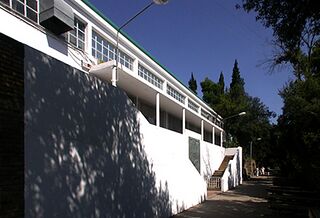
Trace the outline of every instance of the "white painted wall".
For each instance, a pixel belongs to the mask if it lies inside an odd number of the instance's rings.
[[[36,49],[37,50],[49,55],[54,58],[63,62],[77,69],[81,70],[81,61],[82,55],[78,52],[73,49],[69,49],[67,43],[64,43],[64,41],[50,33],[40,26],[33,24],[18,16],[14,16],[13,12],[6,11],[1,5],[0,8],[0,32],[16,40],[17,41]]]
[[[187,129],[184,135],[159,127],[150,124],[141,113],[139,115],[141,132],[145,151],[156,175],[156,179],[158,188],[167,185],[170,196],[170,200],[172,205],[172,213],[175,214],[184,210],[205,200],[207,195],[207,185],[206,180],[219,166],[224,156],[225,149],[215,145],[201,141],[200,142],[201,174],[198,172],[189,159],[188,142],[190,136],[197,139],[200,139],[201,135],[188,130]]]
[[[173,214],[177,213],[199,203],[205,199],[207,194],[207,186],[206,181],[211,174],[218,168],[225,154],[225,149],[207,142],[201,141],[201,135],[188,130],[187,129],[185,134],[181,134],[159,127],[150,124],[140,112],[139,117],[144,148],[148,159],[152,165],[152,170],[155,174],[156,178],[156,184],[158,188],[167,186],[169,191]],[[77,69],[81,70],[80,64],[77,58],[80,54],[74,54],[72,49],[68,49],[67,45],[57,38],[52,36],[38,26],[34,26],[4,10],[0,9],[0,32],[22,43],[38,50]],[[200,139],[200,146],[201,169],[200,174],[189,160],[188,141],[189,136],[195,138]],[[236,165],[239,161],[233,161],[230,164],[232,173],[224,176],[228,177],[235,174]],[[242,152],[237,152],[238,155]]]
[[[222,177],[221,182],[221,191],[225,192],[241,184],[242,184],[242,150],[241,146],[236,148],[227,148],[225,152],[225,155],[234,155],[234,157],[229,163],[227,168]]]

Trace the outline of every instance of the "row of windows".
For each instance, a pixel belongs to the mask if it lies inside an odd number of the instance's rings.
[[[104,62],[116,59],[116,47],[102,37],[94,31],[92,33],[92,56],[99,60]],[[39,0],[0,0],[0,3],[4,4],[8,6],[17,12],[37,23],[39,22]],[[74,18],[74,29],[70,31],[66,34],[66,40],[73,45],[81,50],[85,50],[85,32],[86,24],[79,20],[80,19]],[[145,68],[140,65],[138,67],[138,75],[140,76],[158,88],[163,89],[163,81]],[[133,66],[133,59],[125,53],[119,50],[119,63],[132,70]],[[183,103],[185,102],[185,96],[180,93],[176,90],[170,86],[167,86],[167,93],[179,101]],[[188,103],[188,107],[194,111],[198,112],[199,106],[189,100]],[[212,121],[216,121],[211,114],[208,113],[201,109],[201,115]],[[221,125],[221,122],[217,123]]]
[[[38,23],[38,19],[39,15],[38,11],[38,0],[0,0],[0,3],[2,3],[8,6],[14,10],[15,11],[32,20],[33,21]]]
[[[188,100],[188,107],[196,112],[198,112],[199,106],[197,105],[189,99]]]
[[[201,110],[201,115],[206,118],[210,121],[221,127],[222,127],[223,124],[222,121],[219,120],[211,114],[207,112],[202,109]]]
[[[68,42],[72,44],[78,48],[82,50],[84,50],[85,46],[85,31],[86,25],[79,20],[80,19],[75,18],[74,21],[74,29],[68,32],[67,37]]]
[[[167,89],[167,94],[168,94],[173,97],[179,101],[184,104],[185,100],[185,96],[184,96],[176,90],[170,86],[168,84]]]
[[[109,42],[103,38],[97,33],[94,30],[92,33],[92,55],[97,59],[104,62],[116,59],[116,55],[117,51],[116,52],[116,47]],[[129,56],[120,50],[119,51],[119,57],[118,61],[123,65],[128,68],[132,70],[133,66],[133,59]]]
[[[207,112],[202,109],[201,110],[201,115],[206,118],[212,122],[214,122],[214,118],[211,114]]]
[[[156,76],[145,68],[139,64],[138,69],[138,75],[146,80],[150,83],[159,88],[159,89],[163,89],[163,82],[160,78]]]

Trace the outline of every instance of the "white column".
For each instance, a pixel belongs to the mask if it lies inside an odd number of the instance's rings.
[[[212,130],[212,144],[215,145],[215,128],[213,125]]]
[[[158,92],[156,95],[156,126],[160,126],[160,95]]]
[[[183,108],[182,111],[182,134],[186,133],[185,132],[185,108]]]
[[[220,134],[220,145],[222,148],[223,144],[223,131],[221,131]]]
[[[117,72],[116,73],[117,66],[113,66],[112,71],[112,75],[111,82],[114,87],[118,86],[117,85],[117,80],[116,76]]]
[[[86,30],[86,34],[87,32],[86,37],[87,35],[86,42],[86,53],[90,55],[92,55],[92,25],[91,25],[88,23]]]
[[[138,67],[139,65],[137,57],[133,62],[133,67],[132,72],[133,70],[134,74],[138,75]]]
[[[204,140],[204,122],[205,121],[201,120],[201,140]]]

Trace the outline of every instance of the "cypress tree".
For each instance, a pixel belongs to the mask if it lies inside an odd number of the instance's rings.
[[[222,70],[219,77],[218,85],[219,83],[220,89],[220,93],[221,95],[224,94],[225,85],[224,80],[224,76]]]
[[[194,78],[193,72],[192,74],[191,72],[191,77],[188,83],[189,84],[189,88],[197,95],[197,82]]]
[[[233,67],[232,80],[230,86],[230,96],[232,100],[236,101],[241,100],[239,99],[245,95],[244,83],[245,85],[243,78],[241,78],[240,73],[240,71],[238,67],[238,63],[236,59]]]

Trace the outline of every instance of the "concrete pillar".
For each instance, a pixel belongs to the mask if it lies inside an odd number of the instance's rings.
[[[222,148],[223,144],[223,131],[221,131],[220,134],[220,145]]]
[[[139,65],[137,57],[133,62],[133,66],[132,70],[134,73],[134,74],[138,75],[138,71],[139,67],[138,68]]]
[[[201,120],[201,140],[204,140],[204,122],[205,121]]]
[[[156,126],[160,126],[160,93],[157,93],[156,96]]]
[[[183,108],[182,111],[182,134],[186,133],[185,132],[185,108]]]
[[[117,85],[117,77],[116,79],[117,75],[117,66],[113,66],[112,71],[112,75],[111,82],[114,87],[118,86]]]
[[[215,145],[215,128],[213,125],[212,130],[212,144]]]
[[[87,54],[89,54],[93,55],[92,52],[92,25],[88,24],[86,28],[86,34],[87,38],[85,39],[86,41],[86,45],[85,50]]]
[[[164,81],[163,86],[163,90],[166,94],[167,92],[167,81]]]

